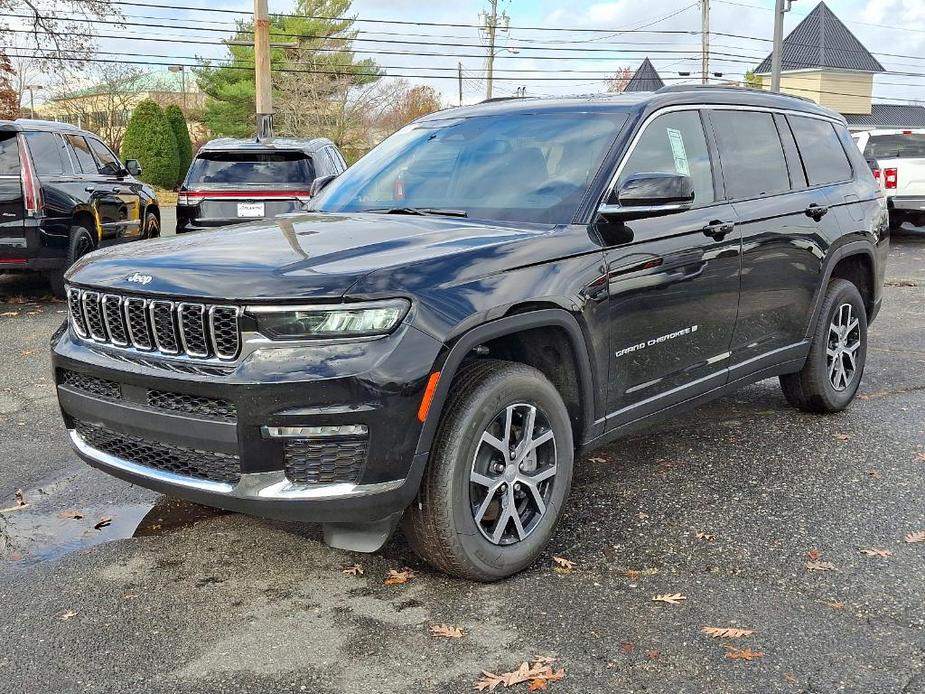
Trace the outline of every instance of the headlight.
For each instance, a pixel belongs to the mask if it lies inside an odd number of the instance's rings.
[[[375,336],[389,333],[400,323],[410,307],[410,302],[403,299],[336,305],[288,307],[251,307],[247,310],[256,320],[259,332],[273,340]]]

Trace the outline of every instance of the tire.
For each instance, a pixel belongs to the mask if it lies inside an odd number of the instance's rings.
[[[142,237],[146,239],[160,238],[160,223],[157,214],[152,211],[146,212]]]
[[[553,533],[570,488],[574,455],[570,418],[559,392],[541,372],[525,364],[483,359],[463,368],[453,382],[453,393],[444,411],[418,496],[406,512],[402,522],[405,536],[416,553],[439,570],[462,578],[486,582],[500,580],[521,571],[537,559]],[[535,409],[531,441],[543,441],[533,448],[521,444],[518,451],[505,458],[501,451],[507,412],[511,410],[510,440],[521,443],[531,407]],[[496,443],[485,443],[482,434],[497,434]],[[508,512],[512,498],[517,521]],[[492,485],[470,481],[474,476]]]
[[[796,373],[783,375],[779,379],[786,399],[792,406],[805,411],[821,413],[831,413],[843,410],[854,400],[862,377],[866,359],[867,341],[867,319],[865,306],[856,286],[845,279],[834,279],[828,284],[817,324],[814,330],[810,352],[802,370]],[[844,339],[834,329],[846,323],[855,326]],[[835,355],[830,355],[830,349],[835,351]],[[854,354],[853,362],[849,354]]]
[[[65,298],[65,290],[64,275],[70,267],[82,257],[95,249],[95,245],[92,234],[84,227],[80,226],[71,226],[68,251],[62,268],[49,274],[48,278],[53,296],[60,299]]]

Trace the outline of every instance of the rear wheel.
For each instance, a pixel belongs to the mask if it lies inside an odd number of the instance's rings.
[[[60,270],[51,272],[48,277],[53,295],[57,298],[65,298],[65,291],[64,274],[79,259],[95,249],[95,244],[92,236],[86,228],[81,226],[72,226],[70,233],[69,244],[64,266]]]
[[[151,211],[146,214],[143,232],[143,238],[148,239],[156,238],[160,237],[160,225],[158,217],[156,213]]]
[[[849,405],[856,395],[865,366],[867,343],[867,318],[864,303],[855,285],[845,279],[834,279],[828,285],[806,364],[800,372],[780,376],[780,382],[785,396],[790,404],[802,410],[825,413],[840,411]]]
[[[492,581],[510,576],[533,563],[551,537],[570,489],[574,452],[569,415],[559,393],[540,371],[522,364],[484,360],[464,368],[454,382],[454,393],[446,408],[419,495],[404,516],[404,530],[410,544],[421,557],[446,573],[473,580]]]

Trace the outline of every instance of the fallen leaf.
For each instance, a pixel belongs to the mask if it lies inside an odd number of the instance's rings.
[[[528,691],[543,691],[547,690],[547,680],[543,679],[534,679],[529,683]]]
[[[588,459],[589,462],[594,463],[604,463],[608,462],[606,458],[598,457],[593,457]]]
[[[78,520],[83,518],[83,514],[79,511],[75,510],[67,510],[58,513],[57,516],[59,518],[69,520]]]
[[[398,585],[403,584],[415,577],[415,573],[411,568],[405,567],[400,570],[389,569],[389,573],[384,582],[385,585]]]
[[[660,654],[661,653],[657,650],[647,650],[645,654],[646,658],[650,660],[653,660],[658,658]]]
[[[836,433],[832,436],[836,439],[842,441],[847,441],[851,439],[851,436],[847,434],[843,433]]]
[[[94,526],[94,530],[99,530],[110,525],[111,525],[113,518],[108,516],[102,516],[99,520]]]
[[[498,686],[511,687],[520,683],[529,682],[534,691],[541,689],[539,682],[544,686],[549,682],[559,681],[565,677],[565,669],[553,670],[551,664],[556,659],[545,657],[538,657],[531,663],[523,662],[517,669],[499,675],[488,671],[482,671],[482,677],[474,683],[473,688],[479,691],[494,691]]]
[[[816,549],[812,549],[807,552],[807,556],[810,561],[818,561],[822,558],[822,553]]]
[[[364,574],[364,570],[360,564],[354,564],[353,566],[343,569],[342,573],[346,575],[356,576]]]
[[[727,648],[726,658],[736,660],[752,661],[753,659],[762,657],[765,655],[763,652],[755,651],[749,648],[741,649],[729,646]]]
[[[925,530],[919,531],[911,532],[904,536],[904,542],[908,543],[912,543],[925,542]]]
[[[644,512],[640,511],[638,514],[638,518],[642,520],[650,519],[650,515]]]
[[[917,452],[916,454],[916,458],[920,461],[921,461],[925,462],[925,452]]]
[[[7,311],[9,312],[0,313],[0,317],[14,317],[19,315],[19,311]]]
[[[444,624],[440,624],[438,625],[433,625],[429,627],[430,634],[434,637],[451,638],[460,638],[464,636],[464,632],[461,628]]]
[[[845,609],[845,603],[838,601],[828,601],[823,603],[833,609]]]
[[[15,494],[16,506],[26,506],[28,505],[24,498],[24,494],[22,489],[16,489]]]
[[[754,630],[743,629],[727,627],[715,627],[705,626],[702,628],[702,632],[714,638],[738,638],[748,636],[754,633]]]
[[[785,673],[784,677],[785,681],[789,683],[790,684],[795,684],[793,685],[799,684],[799,680],[793,675],[790,673]]]
[[[807,561],[806,566],[807,570],[814,571],[830,571],[836,569],[832,563],[823,561]]]
[[[872,470],[867,470],[866,473],[870,478],[875,479],[882,479],[882,477],[879,471],[875,469],[870,469]]]
[[[487,671],[482,671],[482,678],[476,681],[473,686],[475,690],[482,691],[493,691],[500,685],[506,685],[506,681],[504,676],[500,676]]]
[[[24,350],[20,352],[20,356],[22,357],[26,357],[30,356],[34,354],[34,350]]]
[[[632,654],[635,650],[635,644],[631,642],[624,642],[621,646],[621,650],[626,654]]]
[[[72,618],[77,616],[79,613],[75,611],[67,611],[58,617],[62,621],[66,621]]]
[[[697,539],[708,542],[713,542],[715,539],[715,535],[713,534],[702,531],[698,531],[696,535]]]
[[[576,568],[576,562],[572,561],[560,556],[554,555],[552,557],[553,567],[556,572],[561,573],[570,573]]]
[[[860,553],[868,556],[885,557],[889,557],[893,555],[892,551],[886,549],[876,548],[860,548]]]
[[[688,597],[676,592],[675,594],[663,594],[657,595],[652,598],[652,601],[663,602],[674,605],[680,605]]]
[[[636,578],[654,576],[658,574],[659,570],[656,568],[645,568],[647,569],[637,570],[629,569],[624,571],[623,575],[628,578]]]

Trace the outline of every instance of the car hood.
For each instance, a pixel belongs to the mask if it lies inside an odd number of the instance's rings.
[[[245,225],[151,241],[137,242],[99,251],[80,260],[66,275],[71,283],[135,293],[232,300],[340,298],[359,280],[373,271],[524,240],[549,231],[549,227],[530,229],[454,218],[376,214],[335,214],[311,213],[277,218]]]

